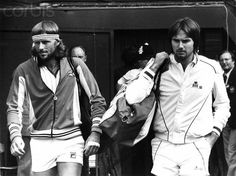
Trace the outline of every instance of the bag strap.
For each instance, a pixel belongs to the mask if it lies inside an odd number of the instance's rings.
[[[74,65],[72,61],[72,58],[71,57],[67,57],[67,60],[72,70],[72,71],[75,75],[78,85],[79,97],[81,94],[81,86],[82,88],[80,81],[79,75],[77,71],[75,66]]]
[[[155,73],[154,82],[155,91],[154,91],[156,99],[158,99],[160,92],[159,88],[160,84],[161,77],[162,73],[168,70],[169,69],[170,59],[168,59],[170,58],[166,59],[160,67],[158,72],[156,75]]]
[[[67,57],[67,60],[72,70],[76,77],[76,79],[80,80],[79,79],[79,75],[78,72],[77,72],[75,67],[72,61],[72,58],[71,57]]]
[[[153,116],[155,117],[156,116],[158,104],[160,103],[159,101],[159,97],[160,91],[159,89],[161,77],[162,73],[168,70],[169,68],[170,59],[166,59],[160,67],[158,72],[159,73],[155,74],[154,79],[154,84],[155,90],[153,91],[156,99],[156,104]],[[149,134],[147,135],[151,138],[150,139],[154,138],[154,131],[150,129],[152,129],[151,127],[149,130]],[[152,119],[152,125],[153,123],[154,119],[153,121]]]
[[[81,132],[82,130],[82,135],[84,139],[84,140],[88,140],[87,139],[91,132],[92,123],[91,116],[91,105],[89,99],[89,98],[86,93],[82,85],[81,84],[80,78],[75,66],[74,65],[72,61],[72,58],[68,57],[67,58],[67,59],[72,71],[75,75],[78,87],[78,94],[80,101],[81,119],[82,123],[80,126]]]

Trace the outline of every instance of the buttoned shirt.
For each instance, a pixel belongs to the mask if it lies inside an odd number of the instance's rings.
[[[223,79],[222,75],[223,73],[219,64],[215,61],[199,55],[195,55],[193,61],[189,64],[184,71],[181,64],[176,61],[173,55],[170,55],[170,60],[169,69],[163,73],[161,75],[159,88],[160,94],[158,98],[158,103],[157,110],[153,124],[153,128],[155,132],[156,137],[170,142],[179,144],[191,142],[205,136],[213,131],[219,134],[225,125],[230,114],[229,109],[229,101]],[[154,84],[154,74],[149,68],[151,64],[151,62],[141,73],[138,79],[133,82],[127,87],[126,94],[127,102],[131,104],[141,102],[150,92]]]

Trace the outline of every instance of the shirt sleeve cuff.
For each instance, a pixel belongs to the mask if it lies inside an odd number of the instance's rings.
[[[155,73],[151,70],[148,68],[149,69],[144,69],[142,73],[143,77],[147,79],[148,80],[153,80],[155,75]]]
[[[17,137],[21,137],[22,136],[21,133],[21,126],[17,124],[13,123],[11,123],[8,127],[10,134],[10,138],[11,142]]]
[[[218,127],[214,126],[212,131],[215,132],[219,137],[221,133],[221,131]]]
[[[101,120],[102,119],[98,117],[94,117],[96,118],[93,118],[92,123],[93,123],[91,128],[91,132],[97,132],[101,134],[102,132],[102,130],[99,125]]]

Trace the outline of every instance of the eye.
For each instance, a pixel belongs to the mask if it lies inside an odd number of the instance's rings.
[[[187,43],[191,41],[191,39],[186,39],[182,40],[182,43]]]
[[[179,43],[179,40],[175,38],[173,38],[172,41],[176,43]]]
[[[51,41],[42,41],[42,44],[46,45],[46,44],[50,42]]]
[[[36,45],[39,45],[40,43],[41,42],[37,41],[33,43]]]
[[[84,57],[82,56],[71,56],[73,57],[82,59]]]

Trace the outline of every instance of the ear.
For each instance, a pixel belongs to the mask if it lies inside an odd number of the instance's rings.
[[[61,40],[56,40],[56,46],[59,46],[61,42]]]
[[[84,62],[88,61],[87,60],[87,54],[84,59]]]

